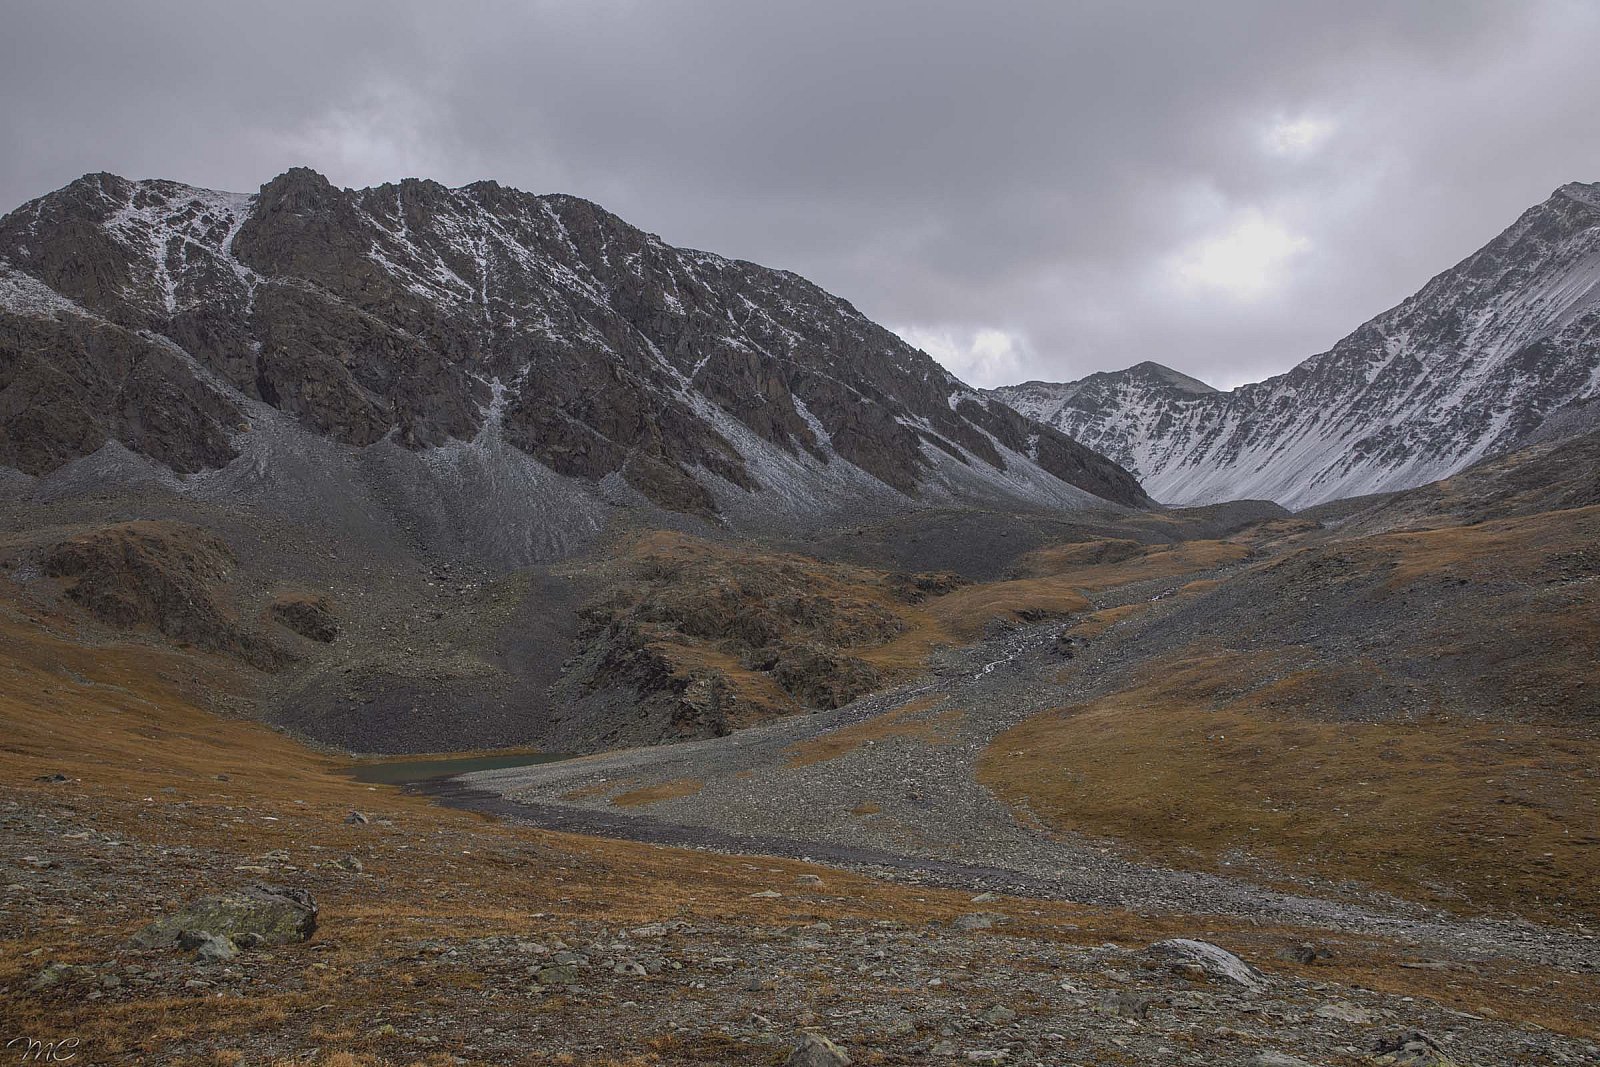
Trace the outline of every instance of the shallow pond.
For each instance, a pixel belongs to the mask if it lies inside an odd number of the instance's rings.
[[[406,785],[450,777],[468,772],[534,765],[558,761],[568,757],[558,754],[523,753],[474,757],[394,761],[368,761],[352,765],[346,771],[357,780],[365,783]]]

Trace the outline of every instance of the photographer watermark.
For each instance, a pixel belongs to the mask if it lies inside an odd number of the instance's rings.
[[[77,1037],[43,1040],[26,1036],[16,1036],[7,1041],[4,1047],[7,1057],[16,1056],[15,1062],[26,1063],[65,1063],[77,1058],[80,1041]]]

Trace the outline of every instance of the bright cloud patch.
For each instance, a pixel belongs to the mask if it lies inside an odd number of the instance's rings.
[[[436,105],[418,89],[391,79],[371,86],[357,98],[333,107],[276,137],[282,159],[318,160],[329,172],[361,184],[393,180],[396,175],[424,175],[454,182],[451,154],[440,149],[435,132],[440,124]]]
[[[1334,124],[1326,120],[1309,117],[1302,117],[1293,119],[1281,119],[1268,128],[1264,136],[1264,147],[1272,155],[1292,157],[1309,155],[1321,148],[1335,130]]]
[[[990,387],[1017,381],[1020,377],[1025,355],[1023,342],[1015,335],[999,329],[958,330],[909,326],[896,328],[895,332],[908,343],[922,350],[967,383],[981,387]]]
[[[1249,213],[1225,233],[1199,241],[1178,253],[1167,264],[1172,276],[1183,288],[1219,291],[1242,300],[1258,299],[1278,286],[1289,262],[1310,248],[1309,241],[1257,213]]]

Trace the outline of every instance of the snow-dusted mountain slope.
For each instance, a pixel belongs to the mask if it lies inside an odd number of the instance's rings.
[[[482,494],[560,481],[564,501],[575,489],[729,521],[921,503],[1068,507],[1147,504],[1135,479],[1104,458],[969,387],[845,302],[791,273],[670,246],[581,198],[529,195],[485,181],[454,190],[418,179],[364,190],[339,190],[313,171],[293,169],[247,196],[91,174],[0,219],[0,465],[38,478],[117,445],[179,478],[248,465],[270,477],[275,455],[333,446],[411,454],[439,480],[471,462]]]
[[[1022,413],[1050,424],[1138,473],[1151,496],[1167,504],[1197,504],[1227,499],[1264,498],[1295,508],[1343,497],[1415,486],[1450,475],[1480,458],[1569,423],[1581,429],[1593,420],[1577,417],[1600,392],[1600,185],[1564,185],[1474,255],[1431,280],[1419,293],[1283,375],[1222,393],[1153,362],[1064,384],[1032,382],[993,391]]]

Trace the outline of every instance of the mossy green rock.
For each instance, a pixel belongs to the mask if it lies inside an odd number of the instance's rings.
[[[155,920],[134,937],[134,944],[139,947],[156,947],[176,944],[185,931],[201,932],[228,939],[243,947],[290,944],[308,939],[316,929],[318,909],[311,895],[304,890],[262,886],[251,886],[198,899],[179,911]]]

